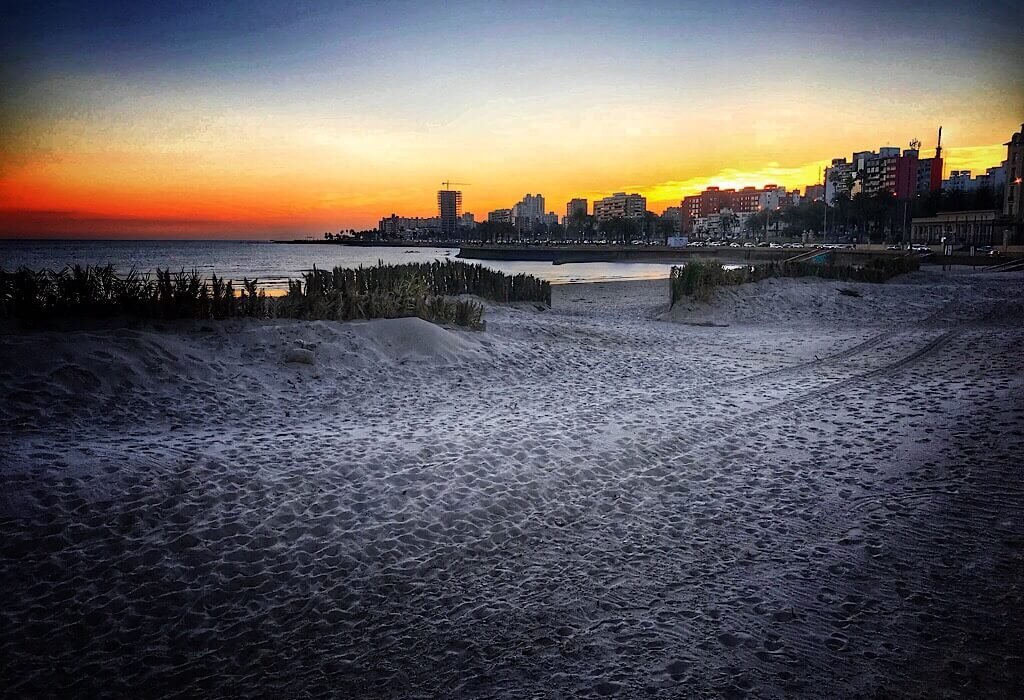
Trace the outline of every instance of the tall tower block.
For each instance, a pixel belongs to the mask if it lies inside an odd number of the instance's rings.
[[[462,195],[461,191],[445,189],[437,191],[437,199],[441,231],[444,236],[450,237],[454,237],[459,218],[461,216],[462,200]]]

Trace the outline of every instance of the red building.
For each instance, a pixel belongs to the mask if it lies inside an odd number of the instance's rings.
[[[918,176],[918,150],[904,150],[903,155],[896,157],[895,176],[891,190],[898,199],[910,199],[917,192]]]
[[[938,187],[941,187],[941,159],[929,159],[926,168],[925,184],[922,185],[921,161],[917,149],[905,149],[900,155],[897,149],[882,148],[880,155],[866,159],[863,174],[861,178],[862,190],[865,194],[872,195],[887,191],[900,200],[910,199],[925,187],[924,192],[930,191],[935,186],[936,176],[932,174],[932,168],[937,168]]]
[[[699,194],[686,197],[681,202],[682,231],[687,232],[692,231],[694,221],[719,213],[723,209],[727,208],[742,218],[767,208],[775,209],[793,202],[785,190],[774,184],[769,184],[760,189],[750,186],[737,190],[733,188],[723,189],[716,187],[709,187]]]
[[[730,209],[735,213],[740,214],[755,213],[762,208],[761,196],[763,192],[771,189],[775,189],[776,185],[766,185],[764,190],[758,190],[751,186],[745,187],[738,191],[732,189],[730,197],[731,203]]]
[[[943,160],[940,156],[918,160],[917,181],[917,192],[923,194],[939,190],[942,186]]]

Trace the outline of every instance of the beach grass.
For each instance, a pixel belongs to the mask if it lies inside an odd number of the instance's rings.
[[[918,270],[920,263],[917,257],[906,256],[881,258],[874,258],[862,266],[849,265],[821,264],[805,261],[795,262],[775,261],[762,264],[745,266],[734,269],[727,269],[719,262],[694,260],[683,266],[673,266],[670,275],[670,307],[683,298],[705,301],[710,299],[715,289],[722,286],[732,286],[754,282],[770,278],[793,277],[814,277],[844,281],[882,283],[898,275]]]
[[[13,272],[0,271],[0,318],[14,318],[29,324],[53,318],[107,318],[117,316],[168,319],[184,318],[213,319],[247,316],[259,317],[267,314],[266,296],[256,289],[256,281],[244,280],[242,289],[236,292],[232,282],[213,275],[210,281],[203,280],[196,270],[173,273],[169,270],[158,269],[154,274],[140,273],[133,269],[124,275],[118,275],[112,266],[90,266],[70,265],[59,271],[21,268]]]
[[[478,301],[463,297],[474,296],[500,302],[529,301],[550,304],[550,283],[528,275],[509,275],[460,261],[433,262],[353,268],[315,269],[289,281],[286,295],[272,299],[259,289],[258,281],[245,278],[237,289],[232,281],[213,274],[207,281],[195,270],[157,269],[153,275],[133,270],[119,276],[112,266],[68,266],[58,271],[21,268],[13,272],[0,271],[0,318],[15,319],[29,325],[55,318],[107,318],[119,316],[157,319],[287,318],[345,320],[418,316],[429,321],[477,329],[483,327],[483,307]]]

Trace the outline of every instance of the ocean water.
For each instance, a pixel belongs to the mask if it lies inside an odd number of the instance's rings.
[[[260,287],[268,289],[287,289],[287,280],[315,267],[321,268],[371,266],[382,260],[386,263],[421,262],[458,256],[458,248],[359,247],[332,245],[277,244],[265,241],[0,241],[0,268],[8,271],[24,266],[34,269],[59,269],[71,264],[92,265],[113,265],[117,270],[126,272],[133,268],[141,272],[150,272],[158,268],[197,270],[206,278],[213,273],[234,280],[257,279]],[[671,263],[575,263],[556,265],[544,262],[490,261],[471,261],[507,273],[529,273],[557,284],[565,283],[668,278]]]

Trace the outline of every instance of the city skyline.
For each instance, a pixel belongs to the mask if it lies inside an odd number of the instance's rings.
[[[769,11],[747,3],[728,3],[717,13],[700,4],[522,6],[502,9],[469,3],[425,4],[385,8],[307,3],[300,12],[269,1],[241,8],[186,2],[170,7],[112,3],[83,22],[71,3],[14,9],[4,41],[0,127],[10,136],[0,148],[0,236],[83,235],[102,237],[269,237],[375,226],[382,215],[436,215],[436,192],[447,177],[465,183],[463,208],[483,220],[487,211],[511,207],[524,192],[543,192],[555,212],[573,197],[597,200],[617,192],[638,192],[656,213],[709,186],[740,188],[774,183],[791,189],[816,184],[832,158],[884,145],[905,148],[912,137],[923,140],[922,153],[934,149],[935,128],[942,124],[945,169],[981,172],[1005,158],[1005,142],[1024,114],[1024,53],[1014,35],[1023,11],[1007,2],[966,9],[948,2],[920,10],[871,5],[822,11],[802,2]],[[872,33],[847,38],[838,26],[874,26]]]

